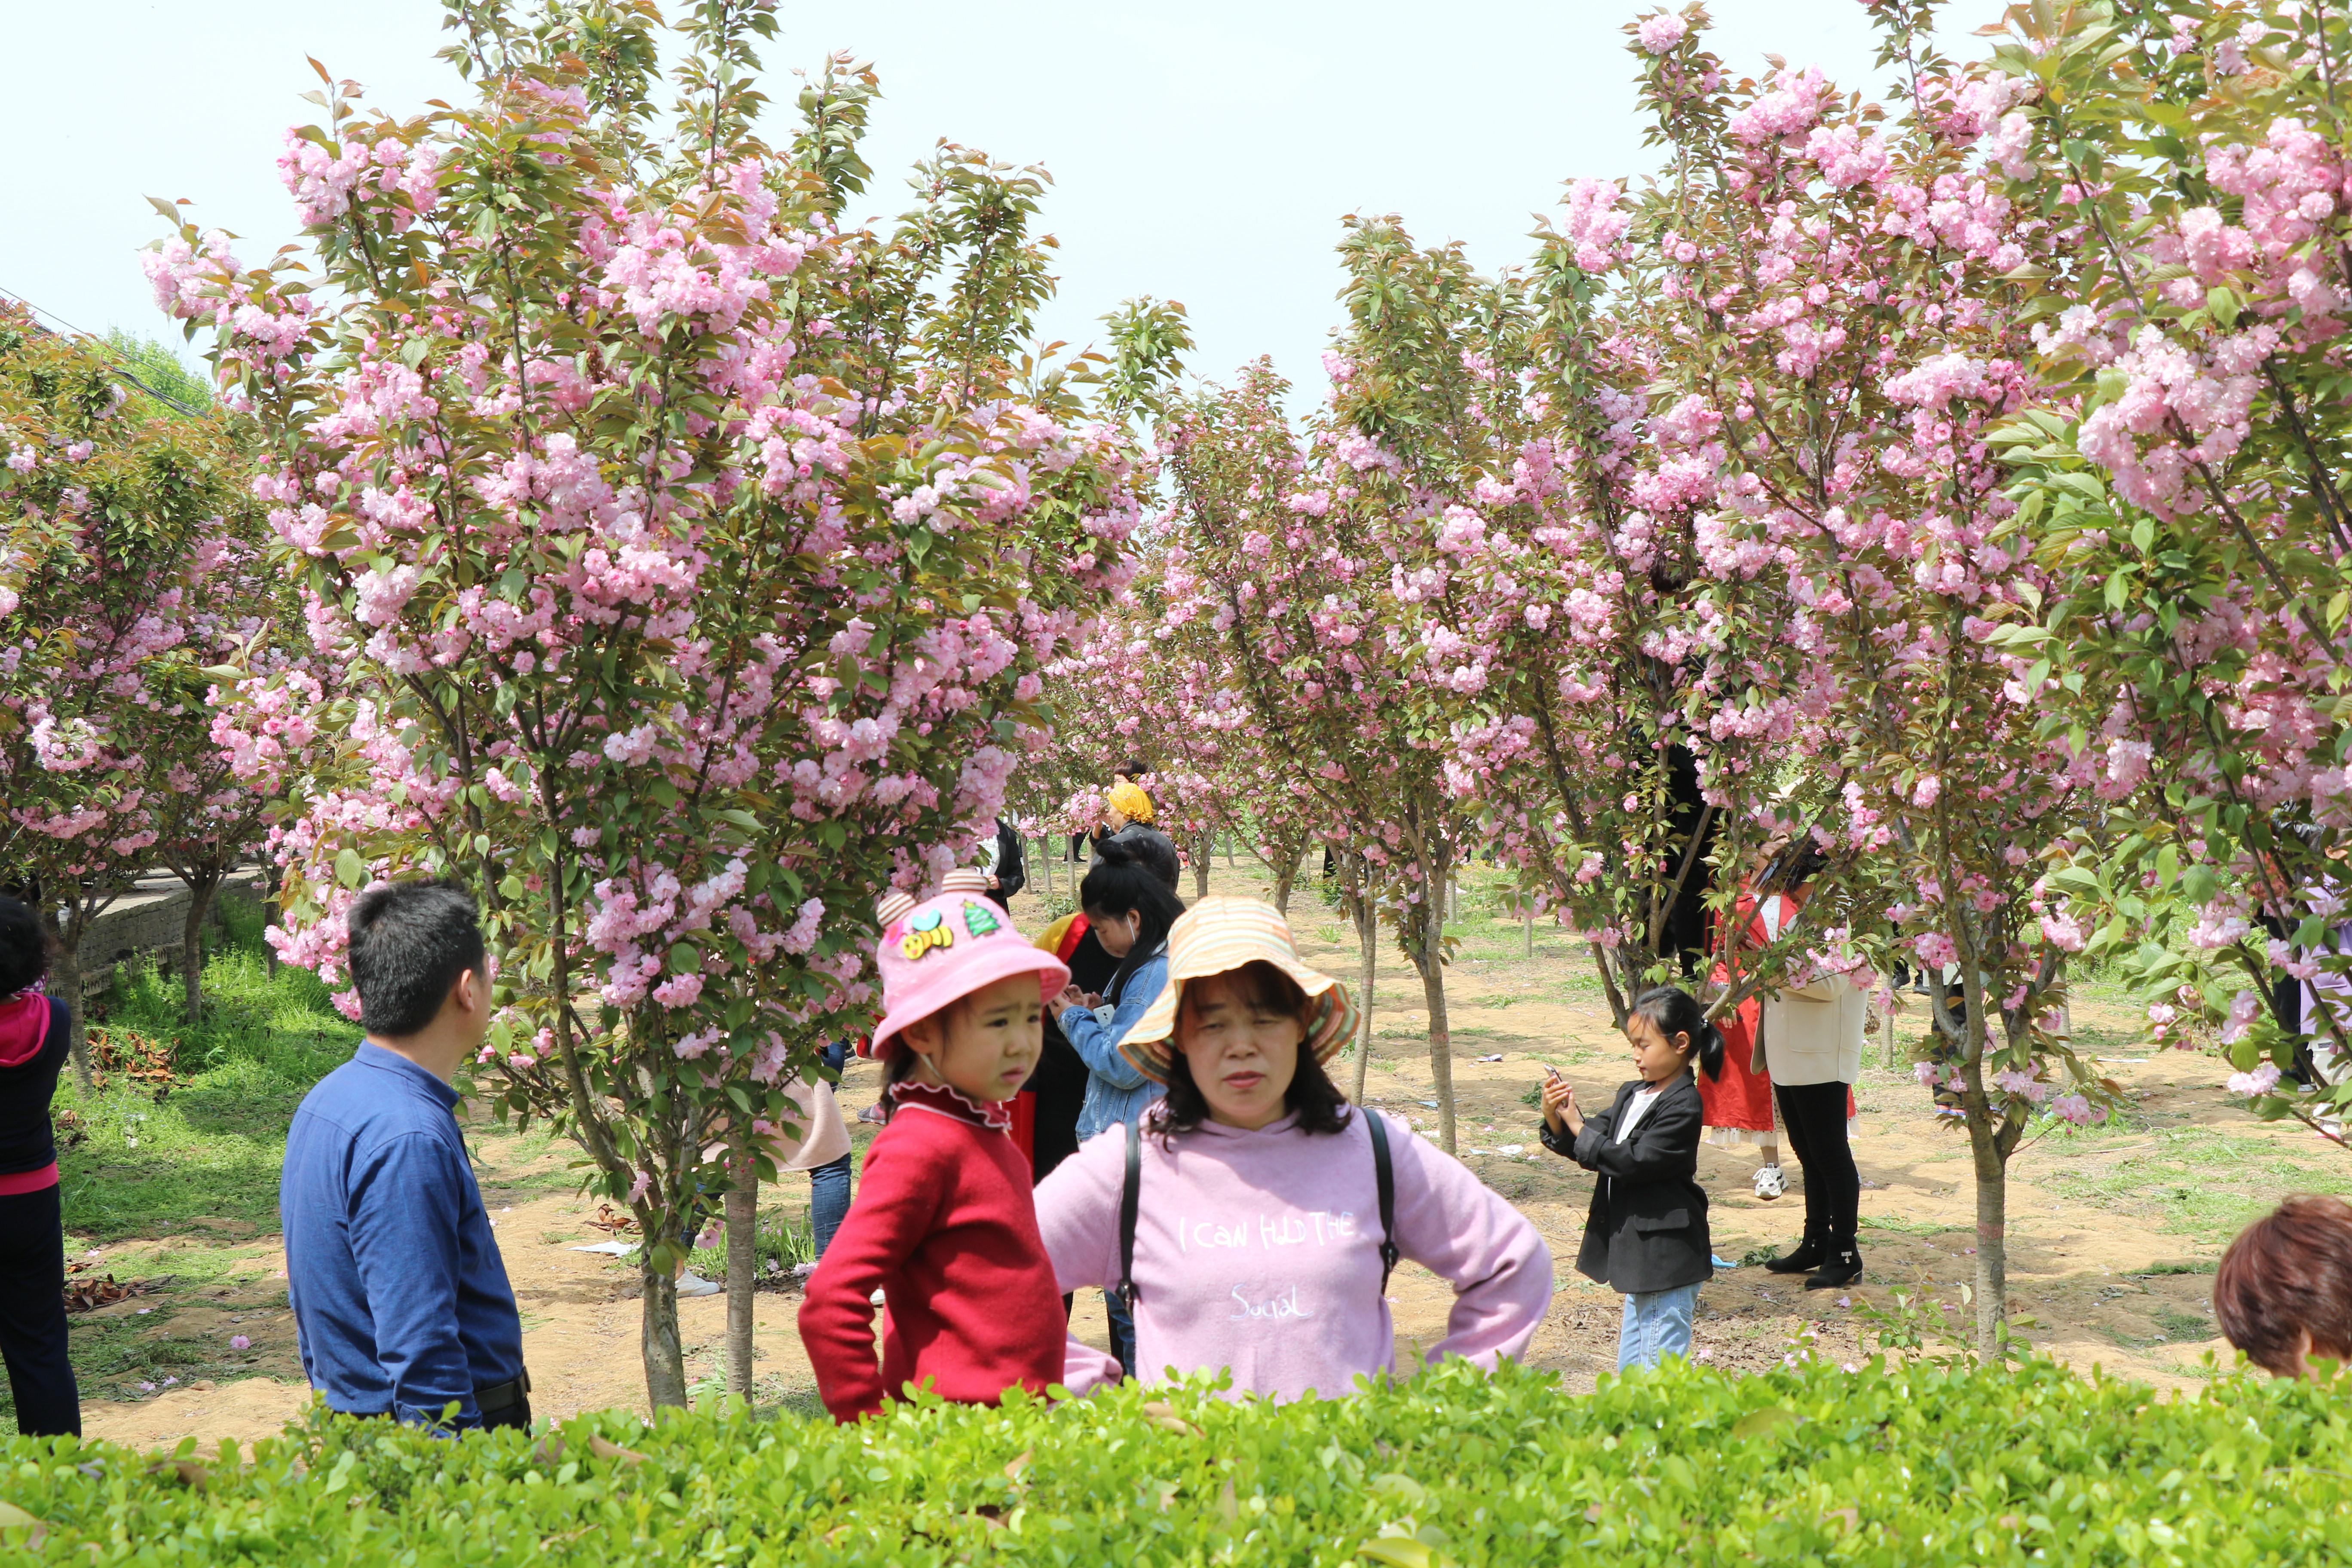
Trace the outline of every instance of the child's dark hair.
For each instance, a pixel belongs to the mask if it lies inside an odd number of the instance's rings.
[[[0,895],[0,997],[12,996],[37,984],[47,971],[49,942],[33,909],[16,898]]]
[[[1720,1030],[1706,1018],[1705,1011],[1692,995],[1675,986],[1659,986],[1643,993],[1633,1003],[1631,1015],[1647,1019],[1670,1045],[1677,1035],[1685,1035],[1694,1043],[1693,1054],[1698,1069],[1712,1082],[1719,1078],[1726,1047]]]
[[[361,1001],[363,1030],[394,1039],[417,1035],[433,1023],[458,976],[468,969],[487,981],[486,948],[474,898],[454,882],[420,880],[377,887],[359,896],[348,914],[348,968]]]
[[[1255,1008],[1286,1015],[1298,1020],[1301,1035],[1296,1069],[1285,1097],[1286,1110],[1296,1116],[1297,1130],[1307,1132],[1336,1132],[1346,1127],[1353,1109],[1306,1045],[1313,1016],[1309,999],[1291,977],[1265,961],[1254,961],[1232,973],[1244,998]],[[1192,1131],[1210,1116],[1207,1103],[1192,1074],[1185,1053],[1171,1044],[1166,1098],[1156,1129],[1164,1145],[1175,1133]],[[1189,985],[1178,1014],[1180,1034],[1193,994]]]
[[[1116,836],[1097,845],[1094,863],[1079,888],[1079,903],[1092,922],[1098,916],[1122,916],[1138,912],[1140,918],[1137,939],[1107,984],[1104,995],[1121,986],[1132,971],[1159,949],[1185,907],[1171,888],[1162,881],[1133,844],[1124,844]]]

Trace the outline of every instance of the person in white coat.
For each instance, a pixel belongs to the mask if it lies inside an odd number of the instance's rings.
[[[1863,1273],[1857,1241],[1860,1179],[1849,1142],[1853,1085],[1859,1076],[1872,977],[1832,973],[1766,995],[1761,1010],[1759,1041],[1787,1143],[1803,1171],[1805,1232],[1796,1249],[1766,1264],[1772,1273],[1807,1273],[1806,1289],[1830,1289],[1850,1284]],[[1807,889],[1801,880],[1817,868],[1800,866],[1788,880],[1799,883],[1792,891],[1766,895],[1758,914],[1770,940],[1801,920]]]

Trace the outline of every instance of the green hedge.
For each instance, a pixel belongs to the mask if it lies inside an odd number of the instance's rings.
[[[1195,1389],[992,1410],[923,1405],[860,1429],[730,1413],[675,1417],[650,1427],[620,1414],[579,1418],[540,1442],[511,1432],[446,1442],[378,1424],[326,1421],[216,1458],[140,1456],[106,1444],[15,1440],[0,1462],[5,1510],[0,1562],[362,1564],[1302,1563],[1473,1564],[2090,1563],[2277,1564],[2344,1561],[2352,1459],[2336,1389],[2225,1376],[2188,1400],[2033,1362],[2006,1375],[1925,1365],[1848,1373],[1822,1364],[1737,1382],[1682,1366],[1565,1398],[1549,1375],[1513,1370],[1490,1380],[1459,1364],[1350,1400],[1276,1408],[1223,1404]]]

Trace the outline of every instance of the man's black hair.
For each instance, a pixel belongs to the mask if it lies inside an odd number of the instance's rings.
[[[35,910],[17,899],[0,894],[0,997],[10,996],[37,984],[47,970],[48,944]]]
[[[349,913],[349,968],[361,1001],[362,1027],[369,1033],[399,1039],[420,1033],[433,1022],[460,973],[469,969],[486,980],[486,947],[474,899],[459,886],[447,881],[415,881],[373,888],[355,900]]]

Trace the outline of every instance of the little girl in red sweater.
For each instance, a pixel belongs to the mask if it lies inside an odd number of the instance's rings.
[[[1067,983],[1065,964],[1030,944],[990,900],[979,873],[955,872],[942,892],[917,905],[903,893],[884,900],[879,961],[886,1012],[866,1052],[888,1065],[883,1098],[887,1121],[866,1152],[859,1194],[809,1283],[798,1322],[827,1409],[844,1423],[873,1412],[911,1383],[950,1401],[993,1405],[1014,1384],[1036,1393],[1065,1380],[1066,1338],[1059,1292],[1034,1213],[1029,1166],[1010,1135],[1012,1102],[1041,1055],[1043,1005]],[[874,1353],[872,1296],[878,1287],[887,1301],[879,1366]]]

